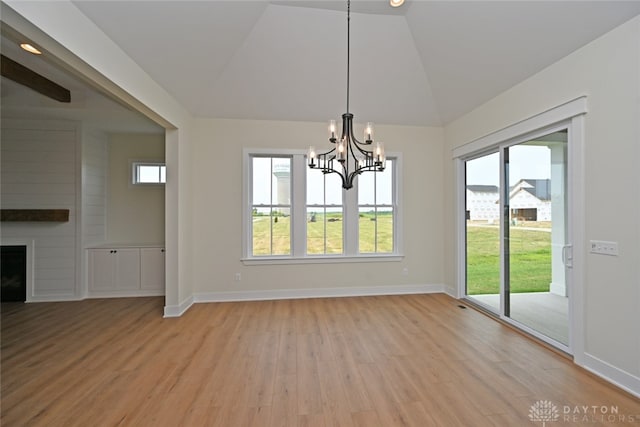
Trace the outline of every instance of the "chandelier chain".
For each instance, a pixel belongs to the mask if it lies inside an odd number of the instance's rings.
[[[348,0],[347,3],[347,42],[347,89],[346,108],[346,112],[349,113],[349,97],[350,89],[349,91],[350,81],[350,0]]]

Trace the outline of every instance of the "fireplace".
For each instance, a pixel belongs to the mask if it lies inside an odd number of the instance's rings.
[[[1,293],[0,298],[2,302],[19,301],[23,302],[26,301],[27,287],[27,245],[4,245],[0,247],[0,285]]]

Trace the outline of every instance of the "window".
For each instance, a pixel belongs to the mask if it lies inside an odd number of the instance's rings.
[[[133,162],[132,167],[133,165],[132,173],[133,181],[132,179],[133,184],[164,184],[166,181],[166,167],[164,162]]]
[[[318,169],[307,169],[306,202],[307,225],[306,230],[306,253],[314,255],[319,254],[343,254],[343,204],[340,177],[336,174],[324,174]]]
[[[299,262],[320,262],[324,259],[330,259],[334,262],[381,257],[396,260],[400,255],[399,229],[400,185],[398,179],[401,162],[398,155],[388,154],[385,172],[364,172],[356,178],[354,188],[348,191],[342,190],[342,182],[338,174],[323,174],[320,170],[307,168],[305,152],[294,150],[277,150],[245,149],[244,164],[244,220],[243,245],[244,261],[248,263],[267,261],[290,263]]]
[[[286,255],[291,253],[291,187],[290,183],[291,169],[291,158],[283,157],[252,157],[252,181],[251,204],[252,218],[251,222],[252,236],[252,255],[256,256],[275,255]]]
[[[385,171],[375,173],[366,173],[359,176],[358,195],[359,231],[359,253],[392,253],[394,249],[393,227],[394,219],[393,186],[393,160],[387,160]]]

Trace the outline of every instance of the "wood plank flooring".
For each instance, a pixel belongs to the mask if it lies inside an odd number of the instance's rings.
[[[441,294],[423,295],[197,304],[178,319],[162,319],[163,298],[90,300],[66,303],[2,304],[1,369],[1,426],[310,426],[390,427],[395,426],[504,426],[543,425],[529,420],[530,407],[540,400],[551,401],[558,409],[561,419],[547,425],[627,425],[619,419],[588,412],[589,418],[563,420],[563,407],[585,406],[616,407],[619,416],[640,418],[640,401],[574,366],[571,362],[472,309],[459,309],[459,302]]]

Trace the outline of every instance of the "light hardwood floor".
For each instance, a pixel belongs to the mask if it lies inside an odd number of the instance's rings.
[[[442,294],[424,295],[197,304],[179,319],[162,319],[162,298],[101,299],[67,303],[2,304],[1,362],[2,426],[337,426],[541,426],[529,420],[530,408],[539,400],[551,401],[559,411],[560,420],[546,423],[551,427],[582,425],[630,425],[621,421],[589,412],[589,418],[563,420],[564,407],[589,406],[616,408],[619,416],[635,416],[640,423],[640,401],[574,366],[570,361],[472,309],[459,309],[459,302]]]

